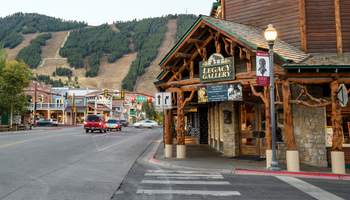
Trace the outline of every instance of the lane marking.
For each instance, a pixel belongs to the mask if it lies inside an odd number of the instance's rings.
[[[205,179],[203,180],[210,179],[210,180],[217,179],[224,179],[224,177],[190,177],[186,176],[178,177],[166,177],[162,176],[164,177],[156,177],[154,178],[161,179],[168,179],[166,180],[170,179],[183,180],[201,180]]]
[[[170,180],[142,180],[141,183],[144,184],[166,184],[183,185],[230,185],[230,183],[226,181],[188,181]]]
[[[200,177],[223,177],[222,175],[216,174],[218,175],[214,174],[179,174],[163,173],[145,173],[145,176],[166,176],[170,177],[174,176],[176,177],[183,176]]]
[[[239,196],[241,195],[240,192],[236,191],[216,191],[198,190],[152,190],[142,189],[138,189],[137,192],[137,194],[144,194],[148,195],[161,194],[169,194],[188,195],[199,195],[218,196]]]
[[[197,171],[189,171],[173,170],[147,170],[147,172],[152,173],[175,173],[190,174],[200,174],[198,173],[202,174],[215,175],[220,175],[220,173],[214,172]]]
[[[294,177],[282,176],[275,176],[279,179],[298,189],[307,194],[319,200],[344,200],[344,199],[329,192],[322,189],[311,184],[301,180]]]

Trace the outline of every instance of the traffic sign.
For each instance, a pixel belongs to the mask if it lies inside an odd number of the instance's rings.
[[[348,92],[346,86],[343,84],[341,84],[338,89],[337,92],[337,97],[339,101],[339,103],[341,106],[342,107],[346,107],[348,103]]]
[[[163,92],[159,93],[156,93],[155,98],[155,106],[157,110],[170,109],[172,108],[172,102],[171,93],[169,92]]]

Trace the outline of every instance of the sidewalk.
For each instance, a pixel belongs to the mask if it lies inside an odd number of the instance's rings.
[[[290,172],[286,171],[286,165],[280,163],[281,171],[274,172],[266,169],[266,165],[265,160],[257,161],[259,160],[253,160],[239,159],[224,157],[218,152],[210,148],[206,145],[186,145],[187,149],[187,158],[185,159],[179,160],[175,158],[167,159],[164,158],[164,148],[161,142],[156,152],[154,151],[153,162],[160,165],[173,168],[179,168],[196,170],[217,171],[224,173],[244,174],[257,175],[285,175],[309,178],[317,178],[343,180],[350,180],[350,175],[343,175],[331,174],[331,168],[317,167],[301,164],[301,172]],[[173,156],[176,157],[176,147],[174,144],[173,151]]]

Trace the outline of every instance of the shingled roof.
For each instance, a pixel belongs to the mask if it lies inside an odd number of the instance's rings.
[[[169,57],[177,50],[180,45],[193,31],[199,23],[206,23],[210,25],[214,28],[221,32],[223,32],[241,42],[253,50],[264,49],[268,49],[268,45],[264,37],[264,30],[260,29],[256,27],[246,25],[224,20],[206,16],[201,15],[186,33],[179,41],[174,47],[163,59],[160,63],[160,65],[166,62]],[[274,46],[274,52],[286,63],[299,63],[303,61],[310,56],[298,48],[287,43],[277,39]]]

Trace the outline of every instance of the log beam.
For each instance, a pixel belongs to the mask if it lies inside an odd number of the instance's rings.
[[[173,144],[172,131],[171,133],[172,128],[171,130],[172,122],[172,114],[171,110],[165,110],[164,115],[165,113],[164,120],[164,143],[167,144]]]
[[[284,130],[285,140],[287,148],[287,150],[297,150],[293,128],[292,115],[290,102],[289,102],[291,94],[290,89],[290,85],[288,81],[283,80],[282,83],[283,106],[284,116]]]
[[[340,0],[334,0],[335,10],[335,16],[336,34],[336,38],[337,52],[338,54],[342,54],[343,52],[343,48],[342,31],[341,22],[340,5]]]
[[[343,137],[342,129],[341,124],[341,111],[339,103],[337,97],[337,92],[339,85],[338,81],[336,80],[330,84],[331,90],[331,96],[332,108],[331,117],[333,132],[332,147],[332,151],[342,151]]]

